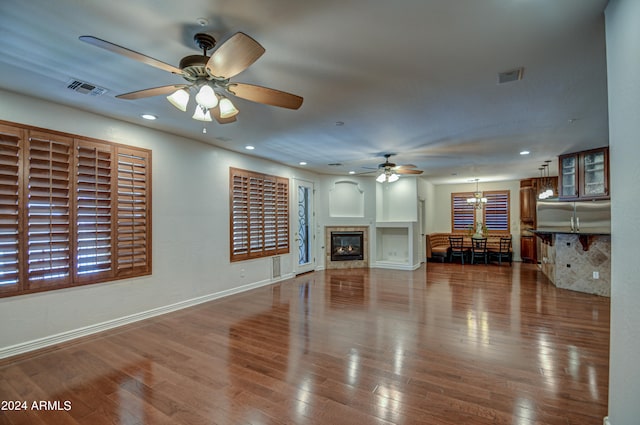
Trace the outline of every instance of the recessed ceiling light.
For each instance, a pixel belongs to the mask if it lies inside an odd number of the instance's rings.
[[[140,116],[144,119],[149,120],[156,120],[157,118],[158,117],[152,114],[143,114]]]
[[[530,151],[526,150],[524,150],[520,152],[520,155],[529,155],[530,153]]]
[[[308,164],[306,163],[308,162],[303,161],[299,162],[300,163],[298,164],[303,166]]]
[[[350,176],[351,175],[355,174],[355,171],[349,171]]]
[[[255,148],[255,147],[251,145],[248,145],[244,147],[246,148],[244,149],[249,150],[254,150]]]

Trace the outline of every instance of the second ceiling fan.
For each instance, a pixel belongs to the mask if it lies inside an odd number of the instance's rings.
[[[423,170],[418,170],[416,166],[412,164],[397,165],[389,161],[389,158],[394,154],[384,154],[385,162],[378,165],[377,169],[378,175],[376,179],[379,183],[388,182],[390,183],[398,180],[398,175],[418,175],[423,173]]]
[[[89,35],[78,37],[82,41],[129,58],[183,77],[188,82],[184,84],[174,84],[136,91],[115,96],[118,98],[130,100],[162,95],[170,95],[166,98],[180,110],[185,111],[192,93],[195,93],[196,106],[193,118],[202,121],[212,121],[212,116],[221,124],[235,122],[238,111],[226,96],[228,94],[254,102],[291,109],[297,109],[302,105],[303,97],[271,88],[250,84],[230,81],[230,79],[246,69],[265,53],[265,49],[256,40],[241,32],[237,32],[215,49],[211,55],[207,57],[207,52],[216,46],[216,39],[208,33],[198,33],[194,37],[197,46],[203,50],[203,55],[190,55],[182,58],[178,67],[166,63],[102,39]]]

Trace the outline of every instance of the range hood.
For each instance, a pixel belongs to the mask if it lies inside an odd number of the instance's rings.
[[[540,232],[557,233],[603,234],[611,234],[610,215],[610,200],[573,202],[566,202],[554,200],[537,201],[537,226],[536,231]]]

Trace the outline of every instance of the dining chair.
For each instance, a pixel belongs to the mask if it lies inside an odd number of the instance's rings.
[[[491,258],[496,259],[501,266],[503,259],[508,261],[510,266],[512,265],[512,240],[511,235],[507,237],[501,237],[499,243],[499,250],[491,253]]]
[[[449,236],[449,242],[450,246],[449,253],[449,262],[453,262],[452,261],[454,257],[459,257],[463,266],[466,255],[467,250],[464,246],[464,238],[461,236]]]
[[[488,264],[487,239],[488,238],[472,238],[471,255],[471,264],[474,264],[476,259],[482,259],[484,262],[484,264]]]

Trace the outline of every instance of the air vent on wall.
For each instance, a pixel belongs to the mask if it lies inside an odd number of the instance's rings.
[[[497,84],[502,84],[515,81],[522,80],[524,71],[524,68],[521,67],[516,69],[499,73],[498,78]]]
[[[85,82],[76,79],[72,79],[67,82],[67,88],[83,94],[88,94],[92,96],[99,96],[105,94],[108,90],[104,88]]]

